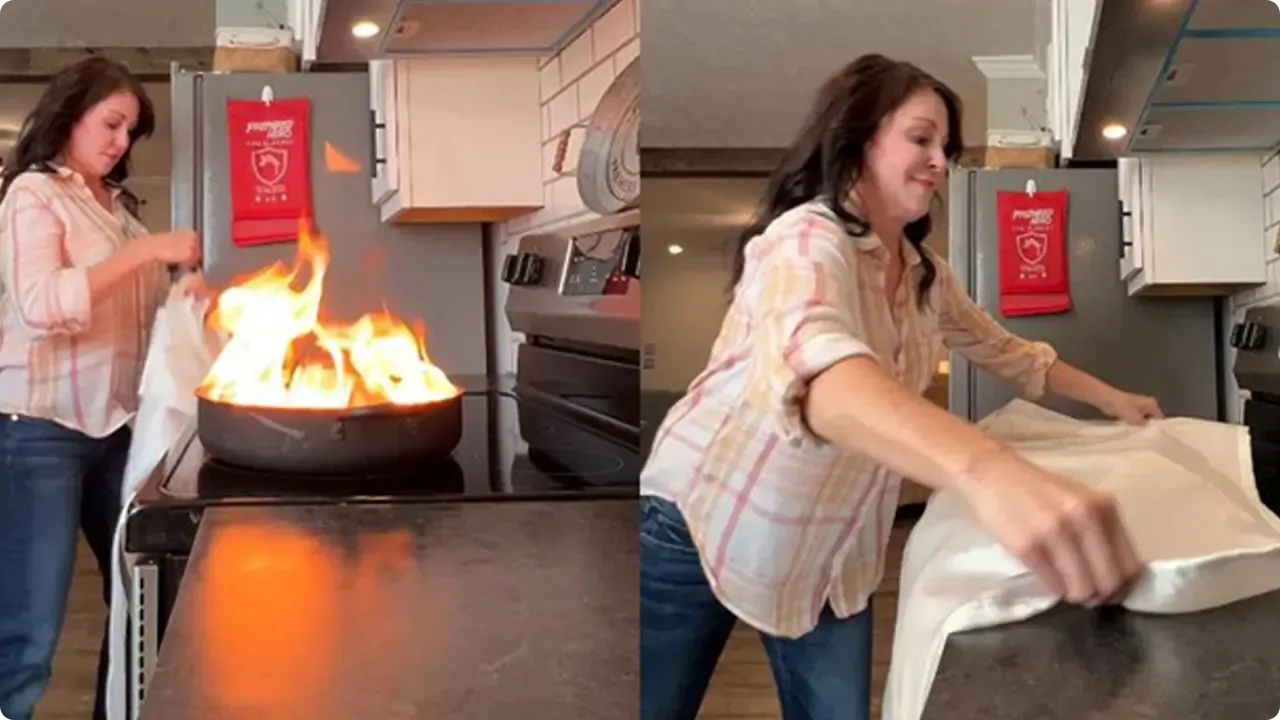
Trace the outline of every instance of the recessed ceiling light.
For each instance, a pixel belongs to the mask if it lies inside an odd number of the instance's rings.
[[[1128,130],[1122,125],[1113,123],[1108,125],[1103,128],[1102,133],[1103,137],[1109,140],[1117,140],[1123,138],[1128,134]]]
[[[354,36],[361,39],[366,39],[374,37],[380,33],[380,28],[377,24],[370,21],[360,21],[353,24],[351,32]]]
[[[668,246],[667,251],[672,255],[676,255],[680,254],[685,250],[679,245],[673,244]]]

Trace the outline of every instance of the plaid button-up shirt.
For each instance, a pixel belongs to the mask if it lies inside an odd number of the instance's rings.
[[[901,477],[869,457],[819,440],[803,423],[801,404],[809,380],[845,358],[868,356],[910,389],[924,393],[949,347],[979,366],[1015,383],[1025,398],[1041,396],[1055,353],[1047,344],[1024,341],[1005,330],[967,296],[946,263],[926,248],[938,272],[924,307],[916,300],[921,257],[907,244],[903,280],[891,303],[886,299],[885,274],[890,255],[876,236],[852,237],[817,200],[784,214],[747,245],[745,270],[707,364],[662,423],[641,478],[641,492],[673,501],[685,515],[712,589],[724,605],[753,627],[776,636],[797,637],[813,629],[825,604],[840,618],[861,612],[881,578]]]
[[[109,295],[93,301],[90,296],[87,269],[111,256],[132,239],[146,234],[146,229],[117,202],[112,213],[99,204],[82,178],[67,168],[58,168],[56,174],[31,171],[17,177],[0,207],[0,412],[51,420],[94,437],[105,437],[126,424],[137,410],[139,382],[152,320],[169,287],[164,267],[147,268],[116,286]]]

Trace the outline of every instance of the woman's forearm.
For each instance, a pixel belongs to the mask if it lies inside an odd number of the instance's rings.
[[[108,295],[121,283],[136,274],[147,261],[132,245],[127,244],[107,259],[88,268],[86,272],[91,300],[95,302]]]
[[[1053,394],[1087,404],[1104,411],[1110,406],[1113,396],[1118,392],[1115,388],[1099,379],[1058,359],[1049,369],[1046,380],[1046,389]]]
[[[806,422],[814,433],[827,441],[869,456],[907,477],[934,488],[963,487],[974,481],[1026,463],[1020,457],[967,422],[911,392],[883,371],[873,359],[858,356],[838,363],[811,381],[804,405]]]

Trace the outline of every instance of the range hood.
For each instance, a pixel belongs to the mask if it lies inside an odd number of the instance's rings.
[[[341,3],[327,2],[317,54],[317,61],[325,64],[359,62],[388,57],[492,55],[548,57],[559,52],[618,0],[354,0]],[[362,40],[352,36],[352,26],[363,21],[379,26],[379,36]]]
[[[1103,0],[1088,61],[1074,160],[1106,160],[1129,154],[1238,153],[1258,156],[1280,145],[1280,7],[1271,0]],[[1130,129],[1127,137],[1119,141],[1105,139],[1101,130],[1112,123]]]

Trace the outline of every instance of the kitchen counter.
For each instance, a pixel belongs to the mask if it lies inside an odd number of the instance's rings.
[[[638,612],[637,503],[632,499],[579,502],[522,502],[416,505],[221,507],[206,511],[144,701],[142,720],[184,718],[279,720],[336,718],[609,719],[634,716],[638,691]]]
[[[953,635],[944,652],[922,720],[1024,720],[1031,717],[1040,720],[1133,720],[1141,718],[1191,720],[1266,720],[1276,716],[1280,704],[1280,598],[1280,591],[1201,613],[1171,616],[1142,615],[1115,610],[1093,611],[1063,606],[1023,623]]]

